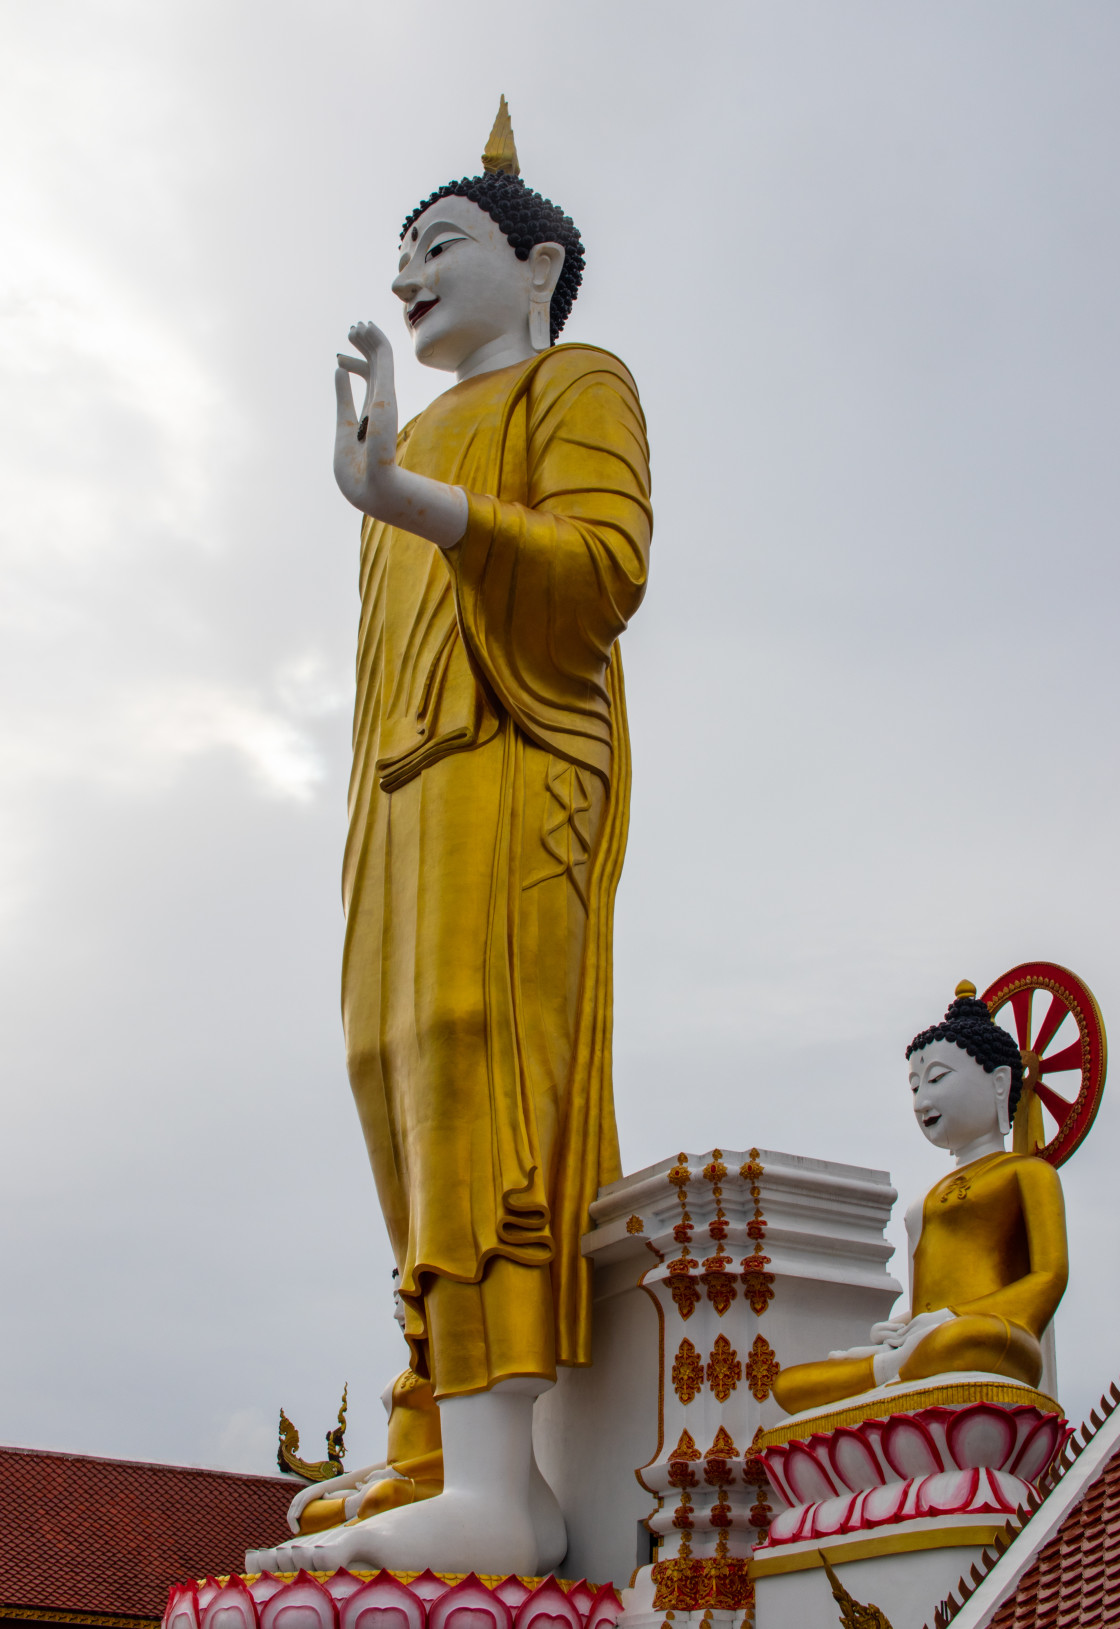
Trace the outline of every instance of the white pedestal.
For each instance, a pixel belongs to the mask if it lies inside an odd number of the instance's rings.
[[[886,1316],[901,1288],[886,1268],[893,1249],[883,1235],[896,1195],[887,1173],[767,1151],[718,1151],[669,1159],[603,1189],[591,1210],[594,1225],[583,1248],[596,1264],[594,1366],[561,1372],[560,1382],[536,1405],[535,1440],[539,1463],[562,1505],[570,1536],[564,1575],[625,1584],[652,1559],[646,1519],[658,1534],[660,1559],[677,1558],[684,1536],[693,1558],[746,1558],[755,1539],[759,1486],[743,1479],[744,1457],[758,1430],[782,1417],[769,1395],[775,1363],[786,1366],[865,1340],[870,1325]],[[633,1582],[653,1613],[649,1570]],[[628,1607],[627,1624],[641,1616],[637,1595]]]
[[[922,1629],[933,1621],[935,1609],[981,1554],[981,1546],[938,1548],[847,1562],[834,1562],[826,1545],[825,1549],[840,1581],[858,1603],[880,1607],[894,1629]],[[840,1618],[825,1572],[819,1565],[811,1570],[756,1579],[754,1629],[834,1629]]]

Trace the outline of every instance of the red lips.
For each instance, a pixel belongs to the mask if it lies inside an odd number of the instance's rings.
[[[438,302],[438,297],[429,300],[417,302],[407,313],[407,319],[414,328],[418,323]]]

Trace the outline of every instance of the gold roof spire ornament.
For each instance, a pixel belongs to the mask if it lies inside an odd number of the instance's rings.
[[[840,1623],[847,1629],[893,1629],[883,1611],[873,1604],[865,1605],[856,1602],[841,1582],[822,1551],[818,1550],[835,1601],[840,1607]]]
[[[977,989],[975,985],[967,979],[963,979],[957,985],[955,991],[955,997],[958,998],[966,997],[971,999],[976,997]]]
[[[281,1473],[294,1473],[310,1482],[327,1481],[343,1471],[345,1454],[344,1439],[346,1424],[348,1384],[344,1388],[336,1427],[326,1434],[327,1458],[319,1462],[302,1460],[299,1456],[299,1432],[281,1407],[280,1413],[279,1442],[277,1460]]]
[[[520,176],[520,167],[515,145],[510,116],[505,96],[501,94],[499,110],[481,158],[483,169],[486,173],[504,173],[514,176]]]

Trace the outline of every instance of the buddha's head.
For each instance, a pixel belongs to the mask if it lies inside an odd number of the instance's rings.
[[[1012,1036],[994,1021],[985,1002],[976,999],[971,985],[950,1004],[943,1020],[917,1034],[906,1051],[914,1112],[923,1133],[932,1144],[954,1153],[984,1138],[1006,1137],[1018,1103],[1023,1080],[1020,1050]]]
[[[521,181],[505,97],[483,158],[484,174],[447,183],[412,211],[402,227],[399,272],[391,286],[405,306],[404,316],[419,361],[441,370],[455,371],[482,347],[501,340],[521,341],[527,354],[554,344],[565,323],[581,283],[584,261],[582,240],[570,217]]]

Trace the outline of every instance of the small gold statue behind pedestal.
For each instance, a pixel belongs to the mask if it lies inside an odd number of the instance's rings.
[[[440,1414],[431,1383],[416,1375],[409,1366],[381,1394],[389,1417],[385,1461],[359,1470],[316,1481],[297,1495],[288,1510],[289,1527],[294,1534],[312,1534],[434,1497],[443,1491],[444,1475]],[[405,1313],[395,1282],[398,1276],[394,1270],[394,1316],[403,1332]],[[339,1423],[344,1421],[345,1396]]]

